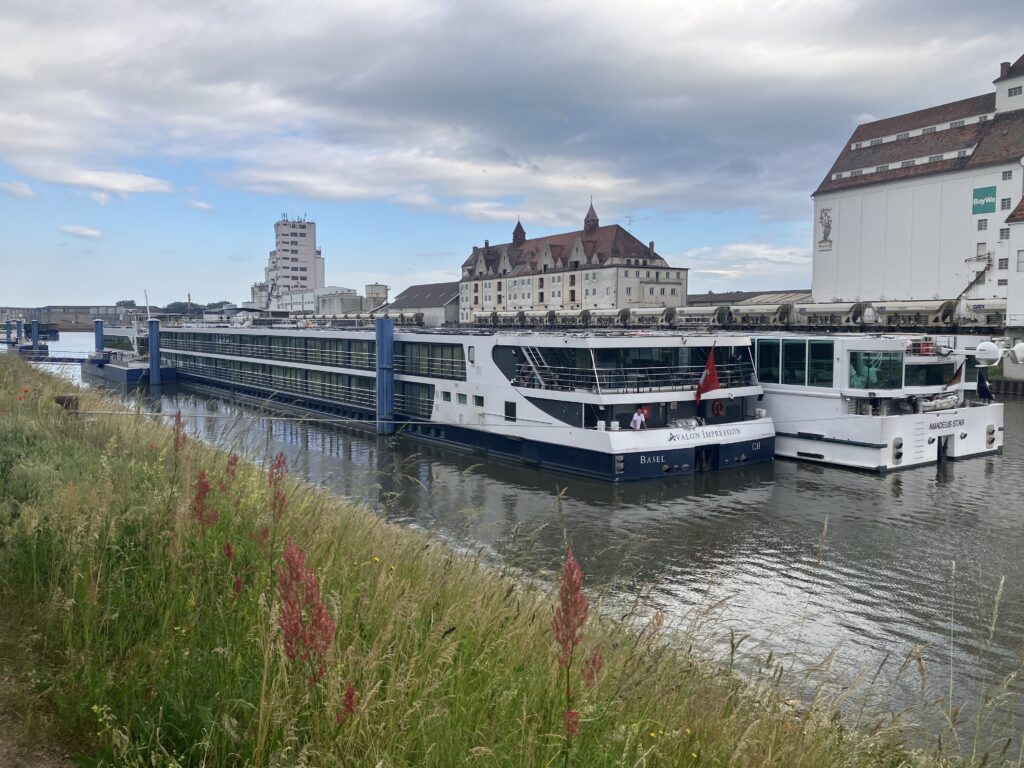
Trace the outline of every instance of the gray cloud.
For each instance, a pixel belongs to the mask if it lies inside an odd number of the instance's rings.
[[[982,8],[948,0],[894,4],[877,0],[799,0],[770,4],[746,0],[711,5],[644,0],[626,6],[574,0],[537,4],[400,0],[290,8],[289,17],[307,22],[282,24],[279,3],[247,3],[244,15],[228,4],[187,0],[134,6],[115,0],[50,4],[16,0],[6,5],[0,31],[9,44],[0,67],[0,156],[26,175],[107,195],[171,190],[170,182],[130,170],[148,156],[216,162],[220,182],[262,192],[345,200],[378,199],[505,223],[520,215],[536,227],[577,223],[581,201],[593,194],[606,222],[640,209],[665,218],[684,211],[744,209],[769,220],[801,222],[810,216],[807,199],[859,118],[894,114],[987,91],[1001,59],[1016,58],[1024,29],[1018,0],[993,0]]]

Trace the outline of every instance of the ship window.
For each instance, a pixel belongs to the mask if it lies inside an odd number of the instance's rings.
[[[760,382],[765,383],[779,383],[779,340],[760,339],[757,344],[757,375]]]
[[[463,393],[457,393],[457,401],[459,405],[467,405],[467,395]]]
[[[475,407],[480,407],[480,408],[484,407],[484,397],[479,395],[474,395],[473,399]]]
[[[445,402],[451,402],[451,393],[447,391],[442,391],[441,396],[442,394],[442,400]]]
[[[943,386],[953,377],[956,367],[955,362],[940,364],[934,364],[906,365],[906,386]]]
[[[470,363],[475,363],[475,346],[468,346],[468,359]]]
[[[516,421],[516,403],[507,401],[505,403],[505,408],[504,417],[506,421]]]
[[[785,339],[783,343],[783,384],[798,385],[806,385],[806,342],[802,340]]]
[[[809,341],[808,385],[822,387],[833,387],[833,353],[834,341]]]
[[[878,389],[883,390],[898,389],[902,387],[903,356],[902,352],[887,352],[858,351],[850,353],[850,364],[849,383],[850,387],[858,389]]]

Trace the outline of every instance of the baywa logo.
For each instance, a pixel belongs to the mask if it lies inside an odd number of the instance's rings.
[[[989,204],[994,204],[997,198],[993,195],[987,195],[983,197],[977,197],[977,196],[973,198],[973,204],[977,206]]]

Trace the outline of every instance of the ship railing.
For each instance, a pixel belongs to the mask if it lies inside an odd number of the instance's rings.
[[[637,367],[610,369],[600,368],[596,369],[550,366],[535,369],[524,365],[513,379],[514,386],[530,388],[561,391],[584,391],[606,394],[695,389],[706,368],[702,365],[693,366]],[[756,386],[757,382],[755,374],[749,363],[716,364],[720,388]]]
[[[374,370],[376,365],[376,352],[364,352],[307,348],[276,347],[262,344],[257,345],[228,342],[213,342],[178,339],[170,335],[162,341],[164,349],[207,353],[264,360],[276,360],[326,366],[370,370]]]
[[[180,371],[216,380],[228,384],[238,384],[247,385],[270,391],[312,396],[318,398],[372,409],[376,407],[376,389],[367,389],[324,382],[295,379],[285,376],[220,368],[210,365],[197,364],[188,360],[174,361],[175,367]]]
[[[427,377],[465,380],[465,365],[463,361],[433,356],[421,356],[395,355],[395,372],[401,374]]]
[[[430,418],[432,414],[433,404],[432,400],[419,396],[413,396],[396,393],[394,396],[395,407],[396,411],[408,416],[426,419]]]

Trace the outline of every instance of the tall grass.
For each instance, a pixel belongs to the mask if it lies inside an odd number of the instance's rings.
[[[775,667],[752,683],[690,656],[684,642],[667,632],[658,613],[641,628],[590,612],[558,640],[557,599],[551,591],[467,557],[420,533],[389,525],[360,507],[291,481],[281,463],[266,471],[186,438],[182,432],[140,412],[94,417],[62,409],[52,398],[69,387],[8,356],[0,356],[0,595],[8,621],[39,628],[54,673],[46,693],[68,743],[94,764],[166,766],[405,765],[598,766],[820,766],[933,764],[939,758],[913,754],[901,745],[898,730],[881,724],[854,731],[827,705],[796,706],[784,699]],[[600,653],[574,664],[565,653],[583,642]],[[112,408],[95,393],[81,392],[83,411]]]

